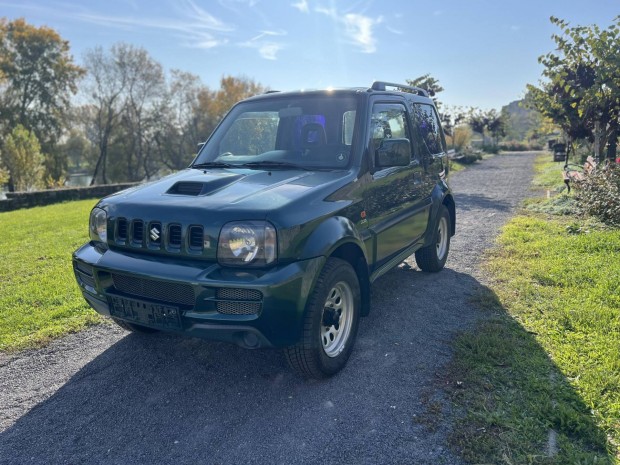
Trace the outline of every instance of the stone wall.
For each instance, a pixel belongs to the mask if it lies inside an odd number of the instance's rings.
[[[0,200],[0,212],[10,211],[23,208],[28,208],[36,206],[43,206],[66,201],[87,199],[92,198],[100,198],[130,187],[137,185],[139,183],[123,183],[119,184],[115,184],[70,188],[62,188],[50,190],[45,190],[29,192],[6,192],[7,200]]]

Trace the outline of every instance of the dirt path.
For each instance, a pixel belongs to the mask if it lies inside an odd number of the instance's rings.
[[[457,232],[446,269],[437,275],[418,272],[412,258],[374,284],[371,315],[362,320],[357,344],[346,370],[337,376],[324,382],[306,382],[292,375],[279,351],[247,351],[233,346],[165,335],[147,336],[128,334],[106,324],[60,340],[41,350],[0,357],[0,464],[146,463],[150,464],[323,463],[375,464],[380,463],[461,464],[446,446],[452,416],[435,376],[451,357],[450,340],[456,332],[467,328],[479,317],[469,298],[485,281],[478,267],[482,255],[519,202],[527,196],[535,153],[496,156],[453,176],[450,181],[457,200]]]

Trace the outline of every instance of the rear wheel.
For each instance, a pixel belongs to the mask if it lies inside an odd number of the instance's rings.
[[[148,327],[129,322],[116,318],[112,317],[112,319],[117,325],[126,330],[132,332],[145,333],[145,334],[157,332],[158,330]]]
[[[358,329],[361,303],[359,282],[356,273],[348,262],[335,258],[329,258],[323,268],[308,302],[303,331],[300,341],[296,345],[285,349],[285,354],[290,366],[303,377],[320,379],[334,375],[344,367],[351,353]]]
[[[431,244],[422,248],[415,252],[416,263],[423,271],[436,272],[444,268],[448,256],[450,245],[451,222],[449,213],[446,207],[442,205],[439,212],[438,219]]]

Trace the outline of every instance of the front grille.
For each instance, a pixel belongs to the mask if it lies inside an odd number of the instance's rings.
[[[125,218],[118,218],[117,223],[117,234],[116,239],[119,241],[126,241],[127,239],[128,226],[127,219]]]
[[[182,229],[180,225],[172,224],[169,228],[169,239],[168,241],[170,246],[176,247],[180,247],[182,242]]]
[[[134,220],[133,223],[133,230],[132,239],[134,243],[141,244],[143,243],[144,235],[144,222],[141,220]]]
[[[259,290],[231,288],[219,288],[216,292],[216,308],[219,313],[235,315],[251,315],[260,313],[262,303],[262,294]]]
[[[203,246],[203,242],[204,232],[202,226],[191,226],[189,229],[189,245],[191,249],[198,250],[202,250]]]
[[[149,227],[149,233],[148,231],[149,239],[149,244],[156,246],[160,246],[162,238],[162,228],[161,223],[157,222],[152,222]]]
[[[205,236],[205,227],[199,224],[195,224],[186,226],[177,222],[168,223],[156,218],[137,218],[117,217],[114,222],[114,226],[111,230],[110,234],[113,244],[117,247],[144,248],[154,251],[160,250],[175,253],[186,252],[191,255],[197,256],[203,254],[205,247],[205,237],[209,240],[209,236]]]
[[[194,292],[191,286],[187,284],[174,283],[147,279],[118,274],[111,274],[115,289],[126,294],[133,296],[175,304],[193,306],[195,302]]]

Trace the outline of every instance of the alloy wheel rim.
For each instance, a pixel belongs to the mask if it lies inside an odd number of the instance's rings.
[[[351,331],[353,318],[353,294],[349,285],[344,282],[337,282],[329,292],[324,305],[321,323],[321,332],[320,336],[323,349],[326,355],[332,358],[338,356],[345,348]]]
[[[444,257],[447,251],[448,232],[447,229],[448,225],[445,217],[442,217],[439,222],[438,228],[436,248],[438,260],[443,260]]]

